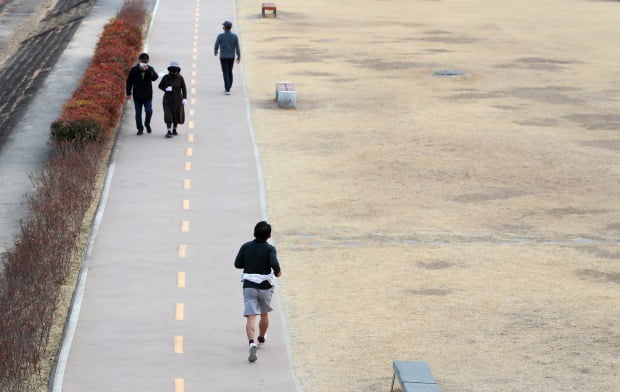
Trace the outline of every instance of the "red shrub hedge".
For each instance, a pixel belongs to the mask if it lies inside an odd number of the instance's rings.
[[[52,124],[52,135],[56,141],[100,142],[115,129],[125,100],[125,80],[129,69],[135,60],[142,46],[142,31],[145,18],[145,11],[143,1],[132,0],[125,3],[118,16],[105,26],[104,30],[94,54],[91,65],[87,69],[80,85],[66,105],[59,119]]]
[[[93,201],[97,173],[105,162],[104,146],[114,135],[125,100],[125,77],[142,45],[142,29],[146,15],[143,0],[128,0],[117,16],[105,27],[91,64],[85,74],[79,87],[65,106],[61,117],[51,125],[55,152],[41,172],[31,176],[35,191],[26,197],[28,216],[21,222],[21,232],[17,241],[2,257],[0,276],[0,391],[18,392],[39,390],[39,385],[34,381],[37,377],[46,378],[39,371],[44,355],[53,356],[57,353],[46,353],[49,334],[61,287],[69,277],[72,259],[82,227],[85,214]]]

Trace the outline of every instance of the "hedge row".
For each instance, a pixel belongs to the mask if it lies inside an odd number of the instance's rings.
[[[39,370],[39,365],[46,349],[60,287],[68,275],[72,253],[82,225],[84,206],[88,206],[92,199],[92,189],[98,167],[99,150],[93,145],[78,147],[72,144],[61,145],[41,173],[31,176],[35,191],[25,199],[30,213],[21,225],[21,235],[13,247],[4,254],[4,269],[0,279],[0,363],[0,391],[30,391],[29,379]]]
[[[62,285],[67,283],[75,253],[84,251],[76,246],[84,223],[85,214],[94,200],[97,174],[106,162],[105,148],[113,138],[125,99],[124,83],[127,72],[142,47],[143,27],[146,15],[143,0],[131,0],[126,2],[117,16],[105,26],[92,61],[83,78],[80,85],[66,105],[61,116],[52,126],[54,153],[40,173],[30,176],[35,190],[26,199],[28,214],[21,224],[21,232],[16,242],[2,257],[3,268],[0,272],[0,391],[20,392],[38,390],[37,380],[47,378],[40,370],[44,358],[56,356],[56,352],[49,352],[48,341],[50,328],[55,321],[54,317]]]
[[[52,124],[52,136],[58,141],[85,142],[99,142],[105,139],[116,127],[125,98],[125,81],[129,67],[136,59],[142,44],[142,32],[145,16],[143,1],[133,0],[126,2],[116,18],[107,25],[96,49],[91,65],[86,71],[81,84],[67,103],[60,118]]]

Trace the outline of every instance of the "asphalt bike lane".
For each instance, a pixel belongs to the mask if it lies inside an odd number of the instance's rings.
[[[154,84],[152,134],[136,135],[132,104],[127,104],[104,195],[105,201],[85,269],[63,349],[64,354],[55,378],[54,391],[81,391],[213,391],[266,390],[287,392],[300,390],[291,369],[285,324],[277,296],[265,347],[258,352],[258,362],[249,363],[239,270],[234,269],[233,260],[241,244],[251,239],[254,223],[265,218],[264,191],[251,126],[241,67],[235,64],[232,95],[225,95],[218,57],[213,57],[213,45],[225,19],[234,21],[234,0],[161,0],[157,5],[147,46],[151,62],[161,77]],[[171,61],[178,61],[188,89],[185,124],[178,127],[178,136],[166,140],[163,120],[162,93],[156,88]],[[284,279],[286,275],[286,261],[281,259]]]

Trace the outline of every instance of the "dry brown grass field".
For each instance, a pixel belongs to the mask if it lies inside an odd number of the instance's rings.
[[[443,392],[482,391],[620,391],[620,49],[620,2],[588,0],[278,0],[278,18],[260,16],[260,1],[237,0],[238,26],[254,125],[264,170],[269,215],[283,268],[280,290],[288,320],[295,371],[305,392],[389,390],[392,359],[427,360]],[[291,81],[297,84],[297,109],[278,109],[273,99],[275,81]],[[463,75],[439,76],[437,71],[461,71]]]

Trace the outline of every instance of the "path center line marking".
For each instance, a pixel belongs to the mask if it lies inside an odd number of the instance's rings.
[[[184,182],[184,189],[191,189],[191,183],[189,179],[185,179]]]
[[[174,383],[174,392],[184,392],[184,379],[180,378],[175,378]]]
[[[185,210],[189,210],[190,208],[190,200],[183,200],[183,209]]]
[[[174,339],[174,352],[178,354],[182,354],[183,352],[183,336],[175,336]]]
[[[191,157],[193,154],[193,148],[189,147],[186,150],[186,156]]]
[[[194,134],[188,134],[188,142],[193,142],[194,140]]]
[[[181,258],[185,258],[186,256],[187,246],[184,244],[180,244],[178,248],[178,257]]]
[[[185,288],[186,284],[186,276],[185,272],[178,272],[177,277],[177,287],[180,288]]]
[[[191,162],[186,162],[185,165],[185,171],[191,171],[191,166],[192,166]]]
[[[181,231],[184,232],[189,232],[190,222],[186,220],[183,220],[182,222]]]
[[[177,303],[176,305],[175,316],[175,320],[178,321],[183,321],[184,319],[184,303]]]

